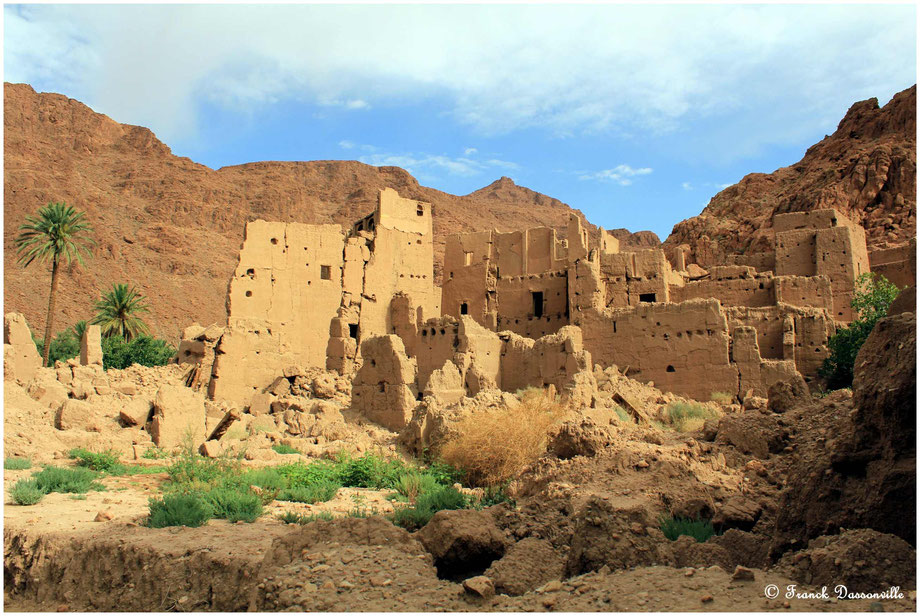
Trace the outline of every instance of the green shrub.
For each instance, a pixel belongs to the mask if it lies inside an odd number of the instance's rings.
[[[420,494],[414,506],[408,507],[401,507],[395,510],[392,519],[393,523],[409,530],[415,530],[425,525],[438,511],[462,509],[470,506],[469,499],[453,487],[441,487],[434,490]]]
[[[57,360],[64,361],[79,356],[81,341],[72,328],[68,329],[58,333],[52,340],[49,350],[49,365],[52,367]],[[40,356],[43,351],[43,339],[39,339],[32,335]]]
[[[434,476],[413,471],[401,475],[396,482],[395,488],[398,493],[404,496],[410,501],[415,501],[420,494],[437,489],[440,485]]]
[[[167,468],[171,483],[175,486],[180,486],[188,484],[216,484],[234,477],[242,476],[242,469],[239,459],[224,456],[217,458],[207,458],[198,454],[191,439],[186,439],[179,452]]]
[[[710,397],[711,401],[715,402],[721,405],[725,405],[730,403],[734,400],[734,396],[730,393],[726,392],[712,392]]]
[[[625,423],[635,423],[631,415],[624,409],[621,406],[617,405],[613,409],[619,420]]]
[[[717,417],[719,413],[708,406],[698,403],[689,403],[676,401],[668,404],[665,408],[665,413],[667,422],[678,431],[693,431],[701,428],[706,420]]]
[[[157,460],[164,459],[169,457],[169,452],[164,449],[155,446],[147,449],[142,453],[142,458],[147,459],[152,459]]]
[[[146,525],[153,528],[160,528],[172,526],[179,526],[198,527],[204,525],[212,516],[212,510],[204,500],[198,495],[189,493],[164,494],[163,498],[150,498],[149,503],[149,513]]]
[[[287,524],[298,523],[296,524],[304,525],[319,520],[325,520],[330,521],[335,519],[335,516],[329,512],[323,512],[307,515],[290,511],[277,515],[278,519]]]
[[[318,502],[324,502],[330,500],[336,496],[340,486],[333,482],[326,481],[304,486],[299,486],[282,490],[278,496],[278,500],[312,504]]]
[[[176,355],[176,349],[166,341],[144,335],[140,335],[127,342],[119,336],[111,336],[104,338],[102,343],[104,369],[123,369],[134,364],[146,366],[159,366],[168,364]]]
[[[274,467],[275,471],[287,480],[287,486],[292,487],[305,486],[325,481],[338,482],[338,471],[335,463],[328,460],[320,460],[309,463],[297,462],[290,464]]]
[[[346,487],[354,487],[380,489],[394,488],[400,477],[407,472],[408,468],[404,463],[398,460],[387,460],[373,454],[366,454],[357,458],[352,458],[342,455],[337,462],[339,483]]]
[[[819,370],[819,375],[827,380],[828,389],[839,389],[848,387],[852,384],[854,367],[857,354],[877,322],[886,315],[891,304],[897,297],[900,291],[897,286],[889,282],[884,276],[873,273],[867,273],[859,276],[856,281],[854,297],[850,304],[857,316],[849,326],[838,328],[835,334],[828,341],[829,354]]]
[[[510,498],[506,492],[506,487],[504,486],[486,487],[482,495],[475,504],[475,508],[481,509],[504,503],[509,503],[514,504],[514,500]]]
[[[297,449],[289,445],[285,444],[276,444],[271,447],[276,453],[288,455],[289,454],[300,454],[301,452]]]
[[[216,487],[202,495],[213,512],[213,517],[227,520],[231,522],[242,521],[252,523],[263,514],[263,505],[260,496],[247,489],[243,489],[227,487]]]
[[[33,505],[38,503],[43,497],[45,493],[38,485],[34,479],[28,480],[20,480],[11,488],[10,493],[13,502],[19,505]]]
[[[40,490],[45,493],[57,492],[64,493],[85,493],[91,490],[104,490],[103,486],[94,480],[98,477],[96,472],[84,467],[66,468],[46,466],[43,470],[33,475],[33,479]]]
[[[715,532],[711,521],[710,520],[667,517],[663,516],[659,521],[660,527],[665,537],[672,541],[676,540],[679,536],[684,535],[692,537],[701,543],[707,541]]]
[[[118,453],[112,450],[108,450],[100,452],[92,452],[83,448],[78,448],[69,451],[69,458],[77,460],[79,465],[97,471],[108,472],[116,469],[119,465],[119,457]]]
[[[4,463],[4,469],[9,470],[23,470],[31,468],[31,460],[27,458],[13,457],[6,457]]]

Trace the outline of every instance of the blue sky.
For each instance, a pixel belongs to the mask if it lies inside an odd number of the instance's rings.
[[[911,5],[272,5],[8,5],[4,7],[4,79],[71,96],[118,121],[150,127],[176,153],[213,167],[263,160],[344,159],[405,167],[425,185],[456,194],[470,193],[504,175],[583,210],[591,222],[608,228],[651,229],[664,239],[677,221],[698,214],[715,193],[751,172],[769,172],[799,160],[809,146],[833,132],[849,105],[874,96],[882,103],[916,82],[916,7]]]

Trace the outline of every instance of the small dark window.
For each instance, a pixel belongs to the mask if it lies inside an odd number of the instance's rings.
[[[640,294],[639,298],[640,302],[648,303],[652,303],[656,302],[656,293],[643,293],[645,294]]]
[[[245,293],[246,297],[250,297],[252,296],[252,292],[251,290],[247,290]]]
[[[386,383],[384,382],[380,382],[379,381],[378,386],[380,392],[386,392]]]
[[[418,205],[417,208],[417,216],[421,217],[422,216],[424,215],[424,209],[422,205]]]
[[[271,238],[271,244],[276,245],[278,244],[278,239],[276,238]]]
[[[668,365],[666,369],[666,372],[671,373],[675,372],[675,368],[671,365]]]
[[[468,313],[468,304],[465,302],[460,304],[460,314],[463,315],[467,315]]]
[[[326,280],[331,280],[331,266],[325,265],[321,265],[321,279]]]
[[[350,324],[348,325],[349,329],[349,336],[354,339],[358,339],[358,325],[356,324]]]
[[[532,292],[533,308],[534,318],[541,318],[543,315],[543,310],[544,296],[543,292]]]

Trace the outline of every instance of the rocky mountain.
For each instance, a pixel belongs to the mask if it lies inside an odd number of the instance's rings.
[[[176,155],[147,128],[119,123],[64,95],[36,92],[26,84],[4,84],[5,311],[22,311],[35,331],[44,331],[50,272],[34,264],[26,271],[17,264],[13,239],[25,217],[50,201],[64,201],[86,212],[97,241],[93,260],[86,268],[72,267],[60,281],[56,331],[92,315],[92,303],[113,282],[134,282],[150,300],[152,311],[148,320],[157,334],[174,340],[182,328],[193,322],[226,322],[225,296],[247,221],[256,219],[348,224],[373,210],[379,188],[392,187],[403,196],[432,203],[435,238],[436,280],[439,276],[446,234],[487,229],[513,230],[542,224],[563,229],[574,209],[558,200],[517,185],[506,177],[468,195],[457,196],[420,185],[407,171],[397,167],[374,167],[354,161],[262,162],[213,169]]]
[[[691,250],[690,258],[703,265],[718,262],[725,254],[751,254],[769,249],[773,242],[772,218],[774,214],[834,207],[865,227],[870,251],[902,245],[916,235],[916,85],[897,94],[882,108],[875,98],[855,103],[848,111],[835,132],[810,148],[798,163],[777,170],[771,174],[753,173],[717,194],[699,216],[678,223],[664,244],[672,246],[687,244]]]

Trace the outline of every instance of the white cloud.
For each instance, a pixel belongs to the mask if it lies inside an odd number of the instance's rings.
[[[425,153],[375,153],[360,157],[358,161],[375,166],[397,166],[405,169],[420,179],[434,178],[445,173],[449,175],[460,176],[475,176],[494,169],[515,170],[521,169],[519,165],[515,163],[498,159],[478,160],[466,156],[453,158],[448,156]],[[377,149],[372,146],[360,146],[367,151],[373,151]]]
[[[475,154],[478,152],[477,148],[469,147],[471,148],[467,148],[464,150],[464,154],[468,156]]]
[[[628,186],[632,184],[634,177],[651,174],[654,170],[648,167],[638,168],[634,168],[626,164],[621,164],[613,168],[594,172],[579,172],[579,180],[593,180],[617,183],[622,186]]]
[[[681,186],[684,190],[689,191],[693,190],[693,185],[689,182],[683,182]]]
[[[353,149],[356,145],[352,142],[347,140],[342,140],[337,144],[343,149]]]
[[[297,100],[355,110],[427,100],[484,135],[535,127],[561,136],[590,131],[635,136],[681,131],[692,122],[735,114],[745,117],[745,139],[726,140],[725,150],[746,153],[770,143],[789,143],[818,126],[832,129],[852,101],[877,95],[882,100],[915,82],[915,7],[908,5],[715,5],[114,5],[5,5],[5,80],[30,82],[39,89],[65,91],[120,121],[148,125],[167,139],[185,136],[196,127],[200,102],[246,110],[283,100]],[[729,136],[737,127],[725,124]]]

